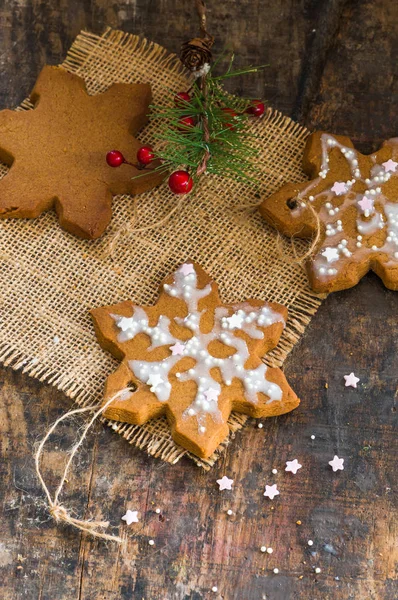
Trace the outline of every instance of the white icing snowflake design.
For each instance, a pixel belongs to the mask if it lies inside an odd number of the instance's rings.
[[[255,406],[259,404],[259,394],[263,394],[262,405],[278,402],[282,406],[270,414],[279,414],[288,410],[282,401],[284,395],[281,386],[267,378],[268,367],[258,359],[253,369],[246,366],[256,354],[249,346],[254,343],[264,343],[267,328],[279,323],[275,343],[285,324],[283,315],[268,304],[253,301],[236,304],[213,306],[213,325],[209,331],[203,332],[202,317],[210,310],[206,303],[200,308],[202,300],[211,301],[216,290],[209,282],[203,287],[198,287],[198,274],[192,264],[184,264],[175,273],[171,282],[163,284],[163,294],[186,305],[186,316],[174,316],[158,315],[155,325],[151,325],[147,309],[133,305],[131,317],[108,311],[116,329],[116,341],[122,350],[125,346],[126,362],[135,378],[146,385],[160,403],[172,402],[173,382],[194,382],[196,387],[195,396],[185,408],[182,416],[184,420],[196,419],[198,435],[206,434],[210,423],[224,423],[219,402],[224,389],[239,382],[242,401]],[[159,360],[130,359],[127,346],[140,334],[145,334],[151,341],[147,353],[166,346],[169,355]],[[215,342],[231,349],[230,356],[220,358],[209,349]],[[179,369],[179,363],[187,358],[191,359],[191,368]],[[175,333],[181,328],[185,335]],[[132,392],[127,399],[132,398],[137,392]],[[187,329],[191,335],[186,339]]]
[[[310,226],[311,214],[307,204],[318,213],[321,226],[321,236],[313,257],[307,264],[314,288],[318,291],[331,291],[353,286],[367,270],[372,269],[382,278],[387,287],[398,288],[398,198],[389,180],[398,176],[398,162],[392,159],[398,156],[398,139],[389,139],[379,151],[369,156],[362,155],[336,135],[325,134],[313,134],[320,149],[321,157],[318,175],[307,184],[298,185],[288,184],[273,196],[283,203],[284,192],[290,195],[294,188],[298,190],[294,197],[288,200],[293,202],[286,233],[290,235],[300,235],[304,225]],[[271,219],[281,207],[270,198],[264,201],[263,215]],[[343,181],[335,181],[333,175],[344,167],[346,163],[347,178]],[[354,215],[354,235],[350,224],[352,219]],[[342,281],[334,288],[334,283],[339,277]],[[384,156],[392,154],[393,158],[386,160]],[[317,154],[315,148],[311,153],[311,158]],[[344,216],[349,213],[349,223]],[[301,237],[311,237],[313,232]],[[282,222],[281,231],[285,230]],[[311,164],[316,165],[310,157]]]
[[[340,143],[334,136],[323,134],[321,138],[322,154],[322,162],[319,178],[310,183],[297,197],[301,199],[317,186],[320,179],[324,179],[329,172],[329,153],[332,148],[338,148],[350,167],[352,178],[339,186],[340,182],[334,183],[330,190],[326,189],[310,197],[312,202],[321,195],[327,197],[325,203],[320,212],[320,218],[326,222],[326,241],[313,260],[313,266],[319,276],[327,277],[336,275],[339,270],[339,263],[330,268],[329,264],[330,260],[329,256],[333,256],[332,263],[342,258],[365,253],[371,254],[375,252],[385,253],[389,256],[391,261],[397,261],[398,267],[398,204],[391,203],[384,195],[381,186],[389,181],[395,170],[388,170],[389,163],[395,163],[391,160],[384,164],[378,164],[374,155],[372,159],[373,165],[370,170],[370,177],[366,177],[362,174],[358,159],[358,153],[353,149]],[[354,206],[357,211],[356,227],[358,234],[353,248],[348,248],[349,240],[345,238],[341,219],[334,220],[327,218],[336,216],[350,206]],[[385,228],[387,233],[383,245],[369,248],[363,245],[363,236],[369,236]],[[363,183],[366,189],[361,193],[350,191],[357,182]],[[334,196],[346,194],[345,199],[340,206],[335,205]],[[377,209],[377,204],[385,210]],[[333,243],[333,239],[338,240]]]
[[[176,318],[177,323],[186,327],[193,333],[192,337],[184,343],[182,355],[172,355],[158,362],[130,360],[129,365],[135,376],[141,381],[149,385],[151,390],[162,403],[170,398],[171,385],[167,375],[182,357],[190,357],[196,360],[196,366],[176,376],[182,381],[193,380],[197,385],[197,393],[195,399],[186,412],[186,416],[197,416],[200,432],[205,433],[204,417],[208,412],[216,419],[220,418],[218,407],[218,397],[221,392],[221,386],[212,376],[211,369],[219,367],[225,385],[230,385],[234,377],[240,379],[244,386],[246,398],[253,403],[257,403],[257,394],[261,392],[269,396],[269,402],[281,400],[282,394],[280,387],[266,379],[267,366],[263,363],[254,370],[245,370],[244,365],[249,357],[249,351],[245,340],[234,335],[234,330],[239,329],[245,331],[251,338],[261,338],[265,335],[257,326],[271,325],[277,322],[285,323],[283,317],[265,305],[261,309],[253,310],[249,307],[239,307],[230,317],[226,308],[216,308],[214,326],[211,332],[205,334],[200,331],[200,321],[201,313],[198,309],[198,302],[212,291],[210,284],[202,289],[197,289],[197,276],[195,271],[186,274],[181,269],[175,273],[175,283],[171,285],[164,284],[164,291],[171,296],[186,301],[189,314],[184,318]],[[134,314],[131,318],[112,315],[120,332],[117,339],[121,342],[132,339],[139,333],[144,332],[150,337],[152,344],[150,349],[163,345],[174,345],[182,342],[169,332],[170,320],[161,315],[155,327],[149,327],[147,315],[141,307],[135,307]],[[228,358],[215,358],[209,353],[208,346],[215,339],[236,348],[237,352]]]

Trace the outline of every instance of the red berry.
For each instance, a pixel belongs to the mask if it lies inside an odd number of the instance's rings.
[[[150,164],[153,160],[155,156],[153,150],[151,146],[142,146],[137,152],[137,160],[140,164],[145,165],[146,165]]]
[[[233,118],[237,117],[238,116],[236,112],[232,109],[227,107],[223,108],[222,109],[222,110],[225,114],[230,116]],[[234,124],[230,122],[226,122],[225,125],[227,127],[232,130],[233,128],[234,130]]]
[[[108,152],[106,156],[106,161],[109,166],[114,168],[118,167],[124,163],[125,159],[123,155],[120,151],[116,150],[111,150],[113,151]]]
[[[177,93],[174,99],[175,105],[180,108],[182,108],[186,107],[186,105],[191,99],[190,95],[186,92],[180,92],[178,93]]]
[[[251,104],[247,107],[245,112],[250,115],[255,117],[259,117],[264,114],[265,108],[265,107],[264,103],[259,100],[253,100]]]
[[[186,132],[189,128],[194,126],[195,125],[195,121],[193,117],[191,116],[187,116],[185,117],[181,117],[179,120],[180,125],[177,129],[182,132]]]
[[[193,181],[191,177],[187,171],[182,170],[178,170],[171,174],[168,181],[171,191],[176,194],[186,194],[190,192],[193,186]]]

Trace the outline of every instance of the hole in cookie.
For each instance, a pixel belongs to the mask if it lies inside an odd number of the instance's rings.
[[[135,382],[131,381],[130,381],[126,383],[126,388],[130,388],[132,392],[135,392],[137,390],[137,386]]]
[[[298,203],[296,198],[294,197],[290,197],[286,202],[287,205],[289,209],[293,210],[297,208],[298,207]]]

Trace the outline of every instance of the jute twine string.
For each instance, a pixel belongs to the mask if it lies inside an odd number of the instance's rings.
[[[109,527],[109,521],[92,521],[73,518],[69,511],[64,505],[59,502],[59,497],[63,489],[70,468],[75,456],[82,444],[92,426],[96,421],[114,401],[128,391],[130,392],[135,391],[131,388],[124,388],[105,402],[99,409],[97,405],[80,408],[69,411],[57,419],[49,429],[40,443],[34,456],[35,462],[36,473],[48,500],[49,511],[51,515],[57,523],[63,522],[72,526],[94,537],[115,542],[120,544],[124,542],[121,537],[105,533],[100,529],[105,529]],[[43,477],[40,465],[46,442],[61,422],[71,417],[92,411],[96,411],[84,428],[82,434],[77,442],[73,447],[68,460],[65,466],[61,479],[53,497],[52,496]]]
[[[283,260],[290,264],[297,264],[302,266],[306,260],[312,257],[319,243],[321,232],[321,225],[319,216],[312,205],[307,201],[300,199],[301,204],[304,204],[306,208],[310,211],[315,221],[315,233],[305,252],[300,255],[297,252],[295,241],[295,237],[290,237],[290,243],[294,258],[289,255],[283,248],[283,241],[287,238],[283,236],[277,231],[276,244],[278,252]]]
[[[120,227],[112,236],[109,241],[108,244],[103,253],[104,258],[112,257],[114,254],[117,246],[120,241],[135,234],[153,230],[159,228],[167,223],[175,213],[179,212],[187,199],[188,195],[186,194],[180,196],[176,205],[162,218],[148,225],[139,227],[133,227],[138,220],[137,204],[135,199],[134,202],[134,215],[130,223]]]
[[[146,226],[138,227],[131,229],[130,233],[137,233],[147,231],[158,228],[167,223],[174,214],[180,210],[188,196],[189,195],[185,194],[180,196],[177,203],[164,217],[157,221]]]
[[[202,0],[196,0],[196,7],[197,11],[200,21],[201,32],[203,37],[206,38],[210,38],[211,40],[212,36],[208,33],[207,28],[206,6],[204,1]]]
[[[310,242],[306,239],[302,239],[302,244],[307,246],[307,247],[304,253],[299,255],[297,251],[296,244],[297,235],[289,238],[292,255],[284,249],[287,240],[286,236],[281,235],[276,228],[275,242],[278,253],[281,259],[288,264],[296,264],[303,266],[305,261],[313,256],[320,240],[321,232],[321,224],[319,216],[312,204],[305,200],[300,198],[300,203],[306,207],[310,211],[315,223],[315,233]],[[242,203],[236,206],[234,210],[249,213],[258,209],[262,201],[258,202],[252,202]]]

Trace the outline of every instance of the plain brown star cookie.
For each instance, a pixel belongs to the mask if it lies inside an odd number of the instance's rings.
[[[75,235],[86,238],[97,238],[104,232],[112,217],[112,195],[124,193],[137,194],[144,192],[160,182],[162,178],[158,173],[149,171],[147,176],[131,179],[140,172],[136,168],[112,169],[106,164],[105,156],[108,151],[116,148],[134,157],[140,145],[133,136],[147,121],[148,107],[151,101],[151,90],[148,84],[113,84],[106,92],[93,96],[88,96],[83,79],[59,67],[45,66],[39,76],[30,97],[35,109],[26,111],[4,110],[0,112],[0,160],[11,167],[10,171],[0,182],[0,218],[34,218],[54,207],[62,227]]]
[[[152,307],[136,307],[131,301],[92,310],[96,333],[101,346],[123,362],[107,379],[104,403],[132,384],[137,389],[133,392],[125,392],[106,409],[105,416],[118,421],[136,424],[141,424],[152,418],[165,414],[170,424],[173,439],[179,444],[200,457],[209,457],[229,433],[227,421],[231,411],[237,411],[257,418],[280,415],[298,407],[299,401],[280,369],[267,367],[260,358],[276,345],[284,328],[287,315],[286,308],[278,304],[254,300],[233,304],[223,304],[220,299],[217,286],[199,265],[187,262],[163,282],[158,302]]]
[[[311,258],[307,261],[306,266],[311,286],[317,292],[330,292],[353,287],[370,270],[374,271],[382,280],[387,288],[398,290],[398,138],[387,140],[377,152],[367,156],[356,151],[350,138],[318,132],[309,137],[304,151],[303,168],[312,181],[298,184],[289,183],[261,203],[260,212],[267,221],[282,233],[291,237],[313,238],[316,234],[318,226],[311,207],[319,217],[319,238]]]

